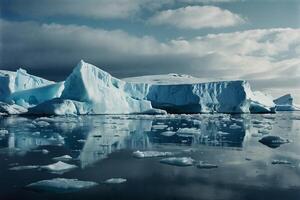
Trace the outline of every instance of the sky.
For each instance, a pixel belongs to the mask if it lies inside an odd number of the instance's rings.
[[[300,100],[300,0],[146,0],[0,0],[0,69],[15,70],[21,67],[33,74],[56,81],[64,80],[81,59],[93,64],[119,78],[144,75],[173,73],[188,74],[207,80],[229,80],[244,79],[249,81],[254,90],[261,90],[276,97],[290,92],[299,104]]]

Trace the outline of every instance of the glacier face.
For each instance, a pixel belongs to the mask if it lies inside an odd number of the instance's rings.
[[[20,70],[13,72],[2,71],[0,74],[0,82],[3,83],[0,87],[2,101],[13,102],[24,107],[28,108],[28,114],[53,114],[57,115],[74,114],[130,114],[135,113],[162,114],[167,113],[163,110],[173,113],[203,113],[220,112],[224,113],[273,112],[275,105],[271,98],[259,92],[252,92],[248,81],[225,81],[201,83],[200,79],[194,78],[184,75],[179,75],[171,74],[173,83],[166,81],[150,81],[156,78],[146,80],[142,77],[139,78],[135,77],[133,82],[126,78],[126,81],[115,78],[108,73],[96,67],[81,60],[64,82],[56,83],[37,77],[27,74],[25,70]],[[158,77],[162,78],[165,76],[161,75]]]
[[[293,99],[291,95],[292,94],[287,94],[285,95],[280,97],[276,99],[274,99],[274,103],[276,104],[276,110],[279,111],[300,111],[300,105],[298,105],[294,104]]]

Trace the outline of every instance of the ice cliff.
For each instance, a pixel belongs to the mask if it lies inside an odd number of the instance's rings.
[[[249,113],[274,112],[275,105],[271,98],[259,92],[252,92],[249,83],[241,80],[235,81],[203,82],[196,78],[184,75],[171,74],[172,78],[168,79],[164,75],[160,75],[160,78],[165,78],[170,81],[157,82],[154,76],[150,80],[144,77],[122,80],[116,78],[93,65],[80,61],[73,71],[64,82],[57,83],[27,74],[26,71],[21,69],[16,72],[0,71],[0,100],[7,104],[17,105],[28,108],[28,114],[53,114],[57,115],[74,114],[121,114],[144,113],[152,114],[165,113],[165,110],[172,113],[209,113],[213,112],[232,113]]]

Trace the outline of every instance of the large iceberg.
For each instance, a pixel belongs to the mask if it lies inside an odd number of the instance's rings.
[[[172,113],[211,113],[215,112],[230,113],[257,113],[274,112],[275,105],[270,97],[260,92],[252,92],[249,83],[243,80],[231,81],[205,82],[203,83],[200,79],[186,75],[180,75],[172,74],[168,75],[152,76],[152,78],[138,77],[121,80],[98,68],[81,60],[64,82],[56,83],[34,76],[27,74],[22,68],[16,72],[10,72],[4,71],[0,73],[0,92],[1,101],[12,102],[21,106],[28,108],[28,114],[53,114],[58,115],[75,114],[131,114],[135,113],[162,114],[166,113],[165,111]],[[161,80],[165,77],[165,81]],[[158,76],[160,81],[157,81]]]
[[[291,95],[292,94],[287,94],[285,95],[280,97],[274,100],[274,102],[276,105],[276,110],[279,111],[300,111],[300,105],[298,105],[294,104],[293,99]]]

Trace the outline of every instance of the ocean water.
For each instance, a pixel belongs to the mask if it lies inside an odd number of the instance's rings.
[[[217,114],[152,116],[142,115],[109,115],[54,117],[27,117],[13,116],[0,118],[0,200],[25,199],[114,199],[211,199],[226,200],[253,199],[257,200],[262,199],[300,199],[300,112],[280,112],[276,114],[255,115],[251,114],[239,115]],[[78,191],[61,191],[35,190],[25,186],[33,183],[54,178],[65,178],[96,182],[100,185]],[[191,157],[196,163],[203,161],[217,166],[217,168],[203,169],[198,168],[194,165],[185,167],[160,163],[162,157],[144,158],[135,158],[132,153],[138,150],[145,151],[172,152],[174,157]],[[63,173],[55,173],[51,171],[43,170],[39,167],[58,162],[52,158],[68,154],[74,159],[63,162],[77,166],[77,168]],[[291,141],[276,148],[271,148],[259,142],[261,138],[270,135],[278,136]],[[104,184],[103,181],[111,178],[125,178],[126,182],[118,184]],[[12,170],[16,167],[29,165],[38,166],[31,169]],[[276,161],[287,162],[275,165]]]

